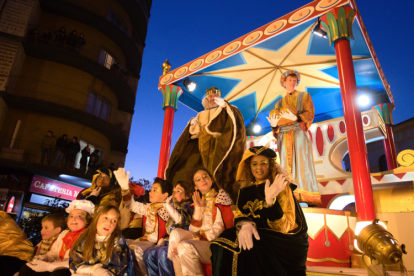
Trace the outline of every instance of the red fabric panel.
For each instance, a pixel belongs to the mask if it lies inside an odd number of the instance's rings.
[[[309,237],[309,245],[308,258],[318,259],[331,258],[338,260],[350,260],[350,257],[353,251],[349,247],[349,235],[348,233],[349,229],[345,231],[341,239],[338,241],[328,228],[328,239],[330,243],[329,247],[325,247],[325,230],[322,230],[314,240]],[[331,261],[319,262],[313,262],[307,261],[306,264],[308,266],[320,266],[343,267],[350,267],[350,262],[342,264]],[[351,239],[353,238],[353,234],[351,230]]]

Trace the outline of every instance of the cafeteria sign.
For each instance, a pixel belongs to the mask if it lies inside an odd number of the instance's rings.
[[[59,197],[63,199],[75,200],[82,188],[74,186],[47,178],[36,175],[33,178],[30,189],[31,192],[39,193],[40,194],[47,195],[55,197]]]

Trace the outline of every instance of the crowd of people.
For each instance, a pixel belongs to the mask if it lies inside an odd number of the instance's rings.
[[[260,275],[305,276],[308,247],[307,224],[299,203],[303,198],[295,194],[299,186],[307,183],[309,176],[297,184],[295,171],[277,164],[275,151],[265,146],[257,146],[244,150],[245,133],[238,133],[243,120],[237,108],[220,98],[220,90],[214,87],[206,91],[205,110],[191,120],[175,146],[165,173],[165,179],[156,177],[150,191],[147,195],[142,187],[131,182],[129,174],[124,168],[117,169],[101,168],[95,171],[90,188],[83,189],[66,210],[68,214],[67,225],[56,222],[48,215],[42,222],[42,241],[35,250],[15,223],[6,218],[3,223],[14,229],[16,242],[10,242],[10,237],[4,241],[0,239],[0,248],[6,248],[1,242],[14,244],[0,253],[0,265],[13,262],[6,274],[50,276],[73,275],[116,276],[127,275],[212,275],[216,276],[239,275]],[[288,71],[282,76],[281,85],[287,89],[286,104],[294,95],[296,109],[305,111],[294,114],[292,110],[279,112],[268,117],[275,135],[282,135],[289,131],[307,131],[306,126],[311,120],[311,106],[301,107],[301,101],[311,103],[307,94],[303,95],[295,90],[301,75],[295,71]],[[281,158],[299,158],[291,152],[281,154]],[[280,162],[289,168],[302,160],[294,160],[290,163]],[[87,157],[90,152],[86,146],[82,158]],[[283,124],[292,126],[285,130]],[[315,200],[309,196],[304,200]],[[19,250],[25,254],[15,254]],[[283,117],[285,123],[279,123]]]
[[[57,47],[61,48],[65,46],[70,50],[75,51],[79,53],[86,44],[83,32],[78,35],[76,30],[73,30],[71,33],[67,34],[65,26],[60,28],[60,29],[54,32],[47,29],[41,30],[41,31],[37,28],[32,29],[29,33],[29,37],[32,41],[44,43],[49,45],[53,43]]]
[[[46,157],[47,164],[52,166],[73,169],[75,165],[76,158],[79,152],[81,153],[80,164],[79,170],[83,173],[92,173],[101,166],[100,150],[98,149],[92,150],[88,143],[81,151],[81,147],[77,137],[75,135],[70,139],[67,134],[63,134],[58,140],[53,134],[53,131],[49,130],[41,143],[41,163],[43,165]],[[53,161],[52,163],[52,156],[54,152]]]
[[[249,261],[253,257],[271,259],[273,255],[266,256],[269,252],[277,254],[280,258],[278,262],[272,259],[267,270],[276,269],[290,272],[282,275],[303,275],[307,249],[307,230],[303,215],[292,192],[296,186],[288,183],[288,175],[274,161],[276,155],[273,150],[263,147],[255,147],[246,151],[238,170],[238,177],[247,176],[253,182],[241,188],[235,217],[231,207],[232,201],[225,191],[218,185],[210,171],[204,167],[195,168],[191,174],[192,182],[178,181],[173,185],[166,180],[156,177],[147,198],[143,188],[129,181],[129,173],[122,168],[115,171],[105,168],[98,169],[93,177],[91,187],[82,191],[77,200],[72,201],[67,209],[68,217],[57,214],[47,215],[42,222],[42,241],[35,247],[25,238],[24,233],[6,213],[0,212],[4,219],[0,223],[0,229],[5,229],[4,225],[13,229],[15,242],[6,240],[14,245],[1,251],[0,264],[13,264],[4,275],[44,275],[125,275],[205,275],[231,275],[233,254],[237,254],[240,261],[246,259],[245,266],[237,275],[249,275],[257,269]],[[257,197],[265,199],[266,205],[259,208],[253,206],[249,209],[242,208]],[[4,248],[5,240],[0,236],[0,247]],[[274,243],[272,251],[267,251],[270,242]],[[274,204],[279,197],[284,204]],[[269,220],[276,223],[267,224]],[[276,222],[285,217],[284,221]]]

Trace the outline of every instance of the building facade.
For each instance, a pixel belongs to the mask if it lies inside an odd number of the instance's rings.
[[[0,187],[7,198],[0,197],[1,204],[7,205],[14,196],[13,213],[21,213],[24,206],[33,203],[34,177],[43,177],[59,183],[68,184],[81,189],[90,185],[92,171],[101,166],[124,167],[142,60],[152,0],[15,0],[11,1],[0,1]],[[59,140],[66,133],[69,146]],[[89,150],[82,157],[82,150],[88,146]],[[88,163],[93,164],[88,171]],[[41,204],[41,198],[36,204]]]

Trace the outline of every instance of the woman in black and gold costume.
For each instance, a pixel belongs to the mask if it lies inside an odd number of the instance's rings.
[[[309,243],[308,244],[307,225],[302,210],[292,192],[297,188],[295,184],[290,183],[290,176],[275,162],[276,154],[273,150],[263,147],[253,147],[245,151],[237,172],[237,180],[243,181],[238,197],[236,213],[234,219],[235,227],[225,230],[210,246],[212,253],[212,272],[214,276],[243,275],[270,275],[287,276],[306,275],[306,262]]]
[[[91,201],[95,206],[95,215],[97,214],[97,210],[105,206],[112,205],[118,207],[121,202],[121,188],[117,182],[112,170],[108,168],[101,168],[96,170],[92,180],[91,187],[83,189],[78,195],[76,199],[85,199]]]

